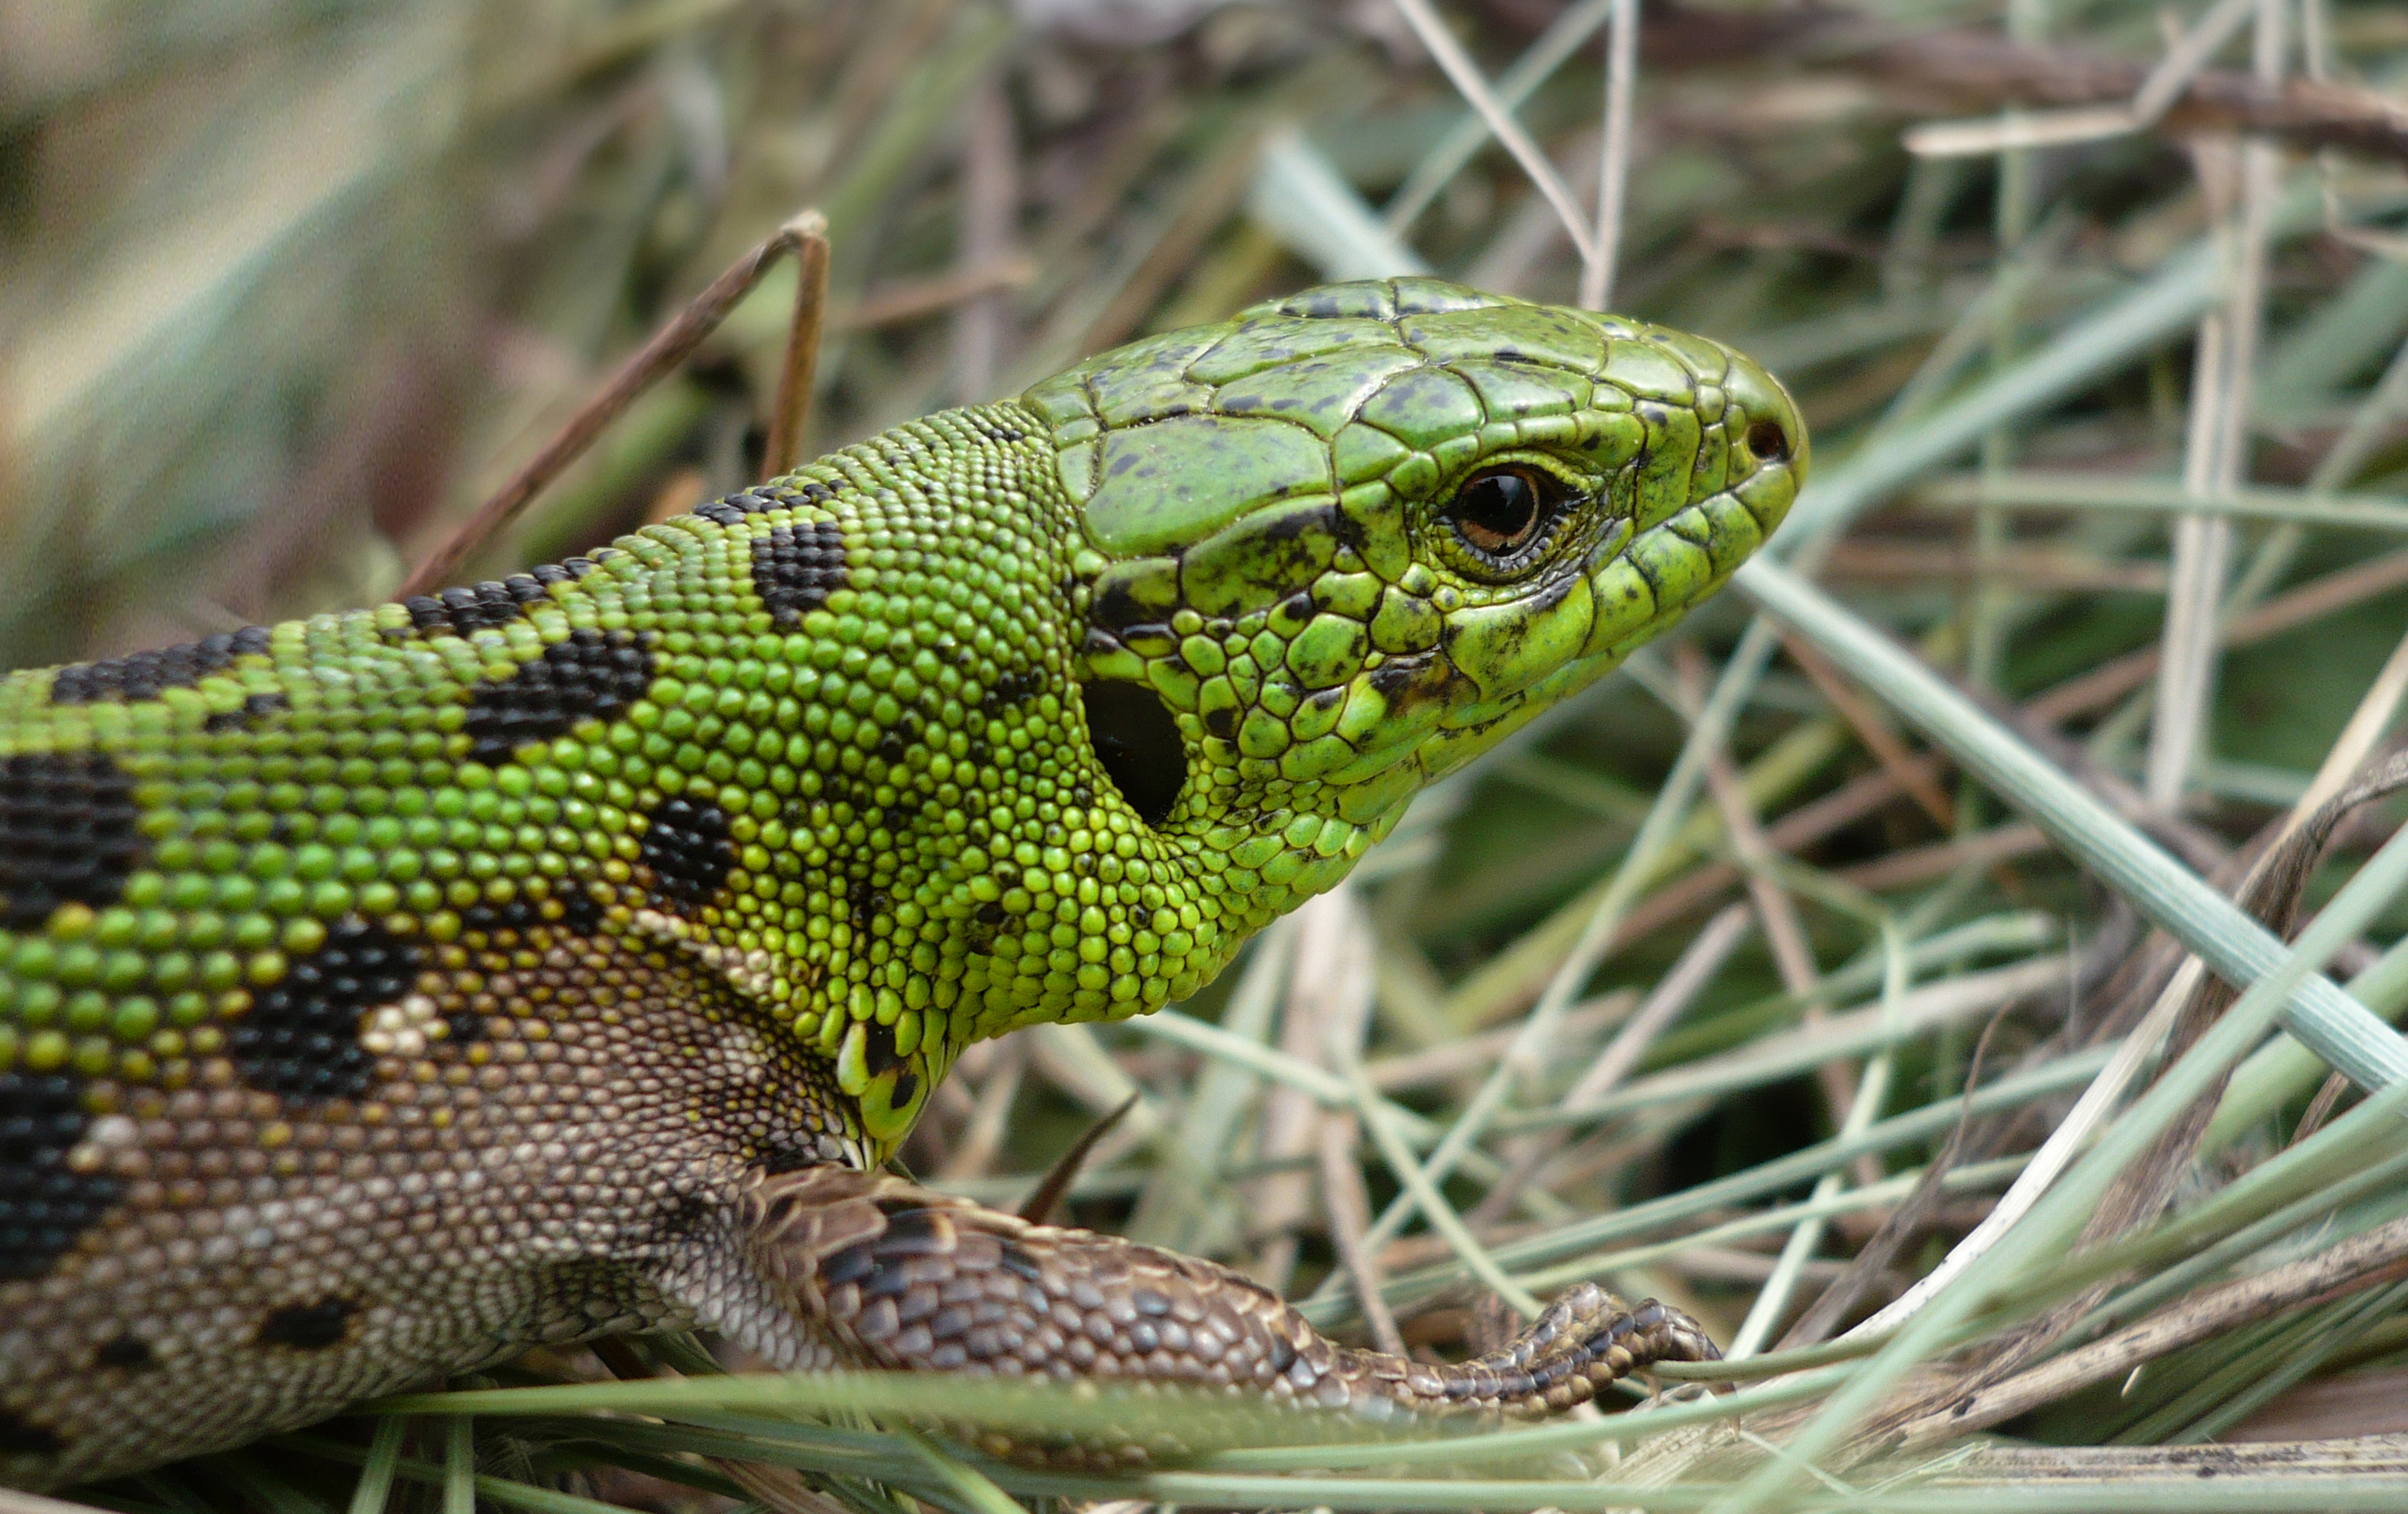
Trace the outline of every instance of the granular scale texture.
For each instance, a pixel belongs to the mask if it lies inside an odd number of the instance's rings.
[[[83,1136],[91,1121],[82,1105],[80,1081],[64,1074],[0,1074],[0,1280],[38,1278],[120,1196],[122,1185],[109,1175],[72,1171],[65,1160]]]
[[[641,696],[652,681],[652,660],[635,633],[580,627],[503,679],[480,685],[473,697],[465,728],[472,739],[470,759],[498,766],[523,743],[566,735],[580,719],[610,720]]]
[[[361,1043],[362,1016],[377,1006],[397,1004],[413,987],[423,957],[418,944],[397,938],[375,923],[348,918],[337,923],[319,947],[291,961],[277,982],[254,993],[249,1010],[234,1022],[226,1036],[227,1052],[247,1086],[294,1099],[310,1100],[355,1097],[366,1090],[375,1073],[375,1059]]]
[[[43,924],[64,903],[98,907],[115,902],[148,845],[136,827],[138,816],[130,778],[112,758],[100,753],[33,753],[0,756],[0,924],[16,930]]]
[[[963,1365],[972,1348],[944,1290],[1012,1290],[1016,1336],[977,1335],[1002,1371],[1215,1374],[1319,1363],[1336,1402],[1560,1409],[1646,1352],[1702,1348],[1666,1315],[1584,1303],[1489,1363],[1445,1368],[1336,1355],[1235,1276],[1102,1238],[1002,1225],[866,1173],[898,1144],[963,1046],[1023,1025],[1134,1016],[1199,988],[1262,924],[1341,878],[1423,787],[1595,679],[1713,589],[1781,519],[1806,457],[1794,409],[1762,371],[1710,341],[1405,279],[1332,287],[1102,355],[1006,403],[929,416],[587,555],[509,579],[135,659],[0,680],[0,1341],[21,1342],[0,1384],[0,1481],[50,1485],[237,1442],[547,1340],[704,1324],[783,1364]],[[1129,1269],[1173,1278],[1192,1320],[1134,1324]],[[863,1276],[823,1290],[807,1251],[822,1246]],[[1075,1305],[1081,1336],[1043,1321]]]
[[[125,657],[59,669],[50,688],[50,699],[61,704],[89,703],[109,699],[136,701],[156,699],[166,687],[186,688],[195,685],[203,676],[230,666],[237,656],[265,652],[270,633],[266,627],[252,627],[232,633],[220,633],[191,644],[134,654]]]

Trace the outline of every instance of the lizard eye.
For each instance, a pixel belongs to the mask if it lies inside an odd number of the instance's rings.
[[[1546,539],[1572,493],[1559,479],[1534,468],[1501,467],[1480,470],[1467,479],[1438,516],[1477,565],[1492,571],[1510,571],[1517,568],[1531,547]]]

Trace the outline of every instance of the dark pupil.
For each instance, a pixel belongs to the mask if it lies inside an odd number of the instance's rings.
[[[1536,524],[1540,500],[1531,482],[1517,472],[1497,472],[1470,480],[1458,497],[1454,514],[1458,531],[1469,544],[1487,554],[1509,550],[1523,543]]]

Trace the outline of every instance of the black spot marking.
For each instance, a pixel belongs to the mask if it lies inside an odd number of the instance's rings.
[[[1116,682],[1098,682],[1083,685],[1082,692],[1090,743],[1097,759],[1125,800],[1149,826],[1158,825],[1168,816],[1185,782],[1187,754],[1173,716],[1152,688]]]
[[[789,508],[804,502],[824,502],[833,497],[833,492],[822,483],[810,483],[797,487],[782,483],[766,483],[695,506],[692,513],[727,526],[738,526],[747,515]]]
[[[560,924],[575,934],[590,938],[598,935],[603,929],[604,916],[602,908],[581,886],[572,881],[562,885],[556,896],[564,906]]]
[[[872,1019],[866,1024],[864,1030],[864,1064],[872,1078],[900,1065],[904,1060],[897,1051],[895,1026]]]
[[[130,1334],[122,1334],[99,1347],[93,1356],[94,1366],[135,1372],[150,1370],[157,1365],[152,1349],[147,1342]]]
[[[128,878],[148,856],[150,842],[136,829],[138,815],[130,777],[108,757],[94,753],[25,753],[0,758],[0,925],[18,931],[41,925],[61,903],[78,901],[97,909],[118,901]]]
[[[886,1228],[879,1239],[881,1251],[889,1256],[924,1255],[938,1254],[951,1247],[952,1242],[951,1229],[939,1223],[934,1211],[913,1201],[889,1197],[873,1202],[888,1220]]]
[[[1180,639],[1167,624],[1139,624],[1125,628],[1119,637],[1124,646],[1148,659],[1168,657],[1176,653]]]
[[[65,1165],[68,1154],[83,1137],[90,1119],[81,1101],[81,1080],[60,1074],[0,1073],[0,1280],[40,1278],[118,1199],[123,1184],[113,1175],[73,1172]]]
[[[473,1011],[456,1011],[445,1017],[448,1037],[452,1044],[465,1046],[482,1039],[485,1033],[485,1016]]]
[[[1398,712],[1409,711],[1433,699],[1443,699],[1446,690],[1460,678],[1449,661],[1435,652],[1389,658],[1369,673],[1370,685]]]
[[[853,1283],[864,1299],[899,1296],[922,1279],[921,1270],[906,1264],[912,1259],[948,1253],[957,1245],[951,1224],[941,1215],[911,1201],[889,1198],[872,1201],[887,1222],[880,1234],[832,1252],[819,1266],[820,1282],[827,1289]]]
[[[1034,699],[1044,685],[1043,675],[1034,670],[1014,670],[1001,673],[985,694],[981,704],[982,713],[990,714],[1024,704]]]
[[[532,574],[518,574],[501,582],[486,581],[470,587],[448,588],[434,596],[414,596],[403,601],[417,632],[424,636],[450,634],[466,635],[480,629],[506,625],[523,615],[526,605],[549,598],[548,584],[567,576],[567,570],[554,569]]]
[[[1160,609],[1140,602],[1135,596],[1133,580],[1116,576],[1105,581],[1097,587],[1090,607],[1090,619],[1097,627],[1112,629],[1153,621],[1160,615]]]
[[[972,954],[990,954],[1004,924],[1010,917],[999,903],[990,902],[980,905],[964,931],[966,949]]]
[[[699,1232],[713,1212],[713,1205],[701,1195],[683,1191],[668,1201],[648,1228],[648,1239],[655,1244],[666,1244],[687,1239]]]
[[[1240,724],[1238,709],[1228,706],[1218,706],[1203,714],[1201,721],[1209,734],[1223,741],[1234,741]]]
[[[262,1321],[257,1337],[262,1346],[280,1346],[302,1351],[321,1351],[342,1343],[350,1319],[358,1311],[358,1304],[342,1298],[330,1298],[311,1304],[285,1305],[270,1312]]]
[[[289,697],[280,691],[248,695],[237,710],[213,713],[204,720],[204,730],[212,733],[252,728],[272,715],[291,709]]]
[[[724,883],[734,863],[733,847],[727,837],[727,815],[715,801],[677,797],[666,800],[652,813],[639,855],[654,874],[652,893],[655,900],[695,905],[709,900]]]
[[[411,990],[421,965],[420,948],[371,923],[350,918],[334,927],[319,949],[291,962],[282,979],[256,993],[249,1010],[229,1028],[228,1052],[246,1081],[253,1088],[288,1097],[314,1100],[361,1096],[370,1088],[376,1059],[359,1044],[359,1020],[366,1010],[397,1002]]]
[[[473,740],[469,758],[494,767],[506,762],[524,743],[565,736],[583,718],[610,719],[640,698],[652,680],[653,658],[635,632],[579,628],[506,679],[481,684],[473,694],[465,728]]]
[[[154,699],[167,687],[194,687],[204,676],[228,667],[240,656],[266,653],[271,633],[265,627],[251,627],[233,633],[218,634],[190,644],[134,654],[125,657],[62,668],[54,677],[50,697],[55,704],[82,704],[116,700],[134,702]]]
[[[889,1108],[898,1110],[908,1108],[915,1096],[919,1087],[919,1080],[915,1073],[906,1070],[896,1074],[889,1099]]]
[[[525,931],[542,919],[537,901],[521,894],[503,903],[480,902],[460,912],[463,932],[492,937],[499,933]]]
[[[0,1454],[50,1456],[58,1454],[64,1449],[61,1438],[52,1431],[28,1420],[12,1411],[0,1408]]]
[[[752,574],[754,587],[779,627],[798,627],[804,614],[825,604],[829,595],[846,583],[846,561],[841,528],[831,522],[808,522],[777,526],[752,542]]]

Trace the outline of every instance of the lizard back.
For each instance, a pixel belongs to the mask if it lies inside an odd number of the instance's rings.
[[[0,697],[0,1479],[55,1483],[225,1444],[538,1342],[708,1321],[787,1365],[830,1361],[830,1348],[746,1259],[745,1195],[798,1168],[875,1166],[899,1143],[962,1045],[1021,1025],[1141,1014],[1206,983],[1260,925],[1341,878],[1422,787],[1604,672],[1717,585],[1786,512],[1805,459],[1795,409],[1760,368],[1703,339],[1415,279],[1332,286],[1096,358],[1012,402],[938,413],[561,565],[414,600],[6,679]]]

